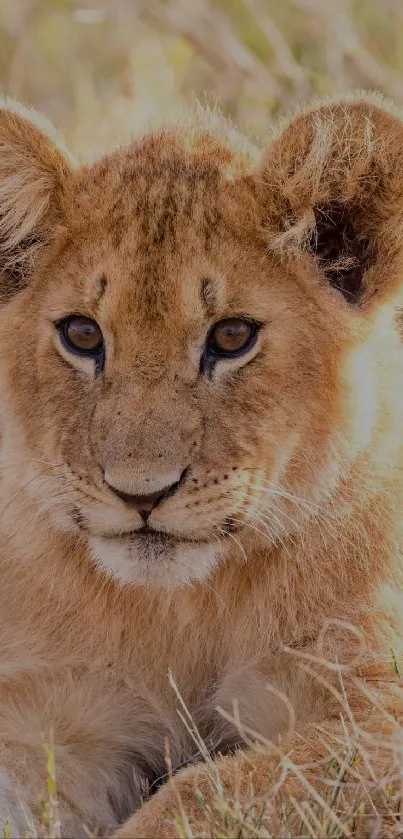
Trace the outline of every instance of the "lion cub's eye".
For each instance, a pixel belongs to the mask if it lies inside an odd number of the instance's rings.
[[[249,321],[238,318],[230,318],[218,322],[213,328],[210,333],[207,345],[207,350],[212,353],[218,356],[227,357],[240,354],[247,351],[251,347],[257,333],[257,324]]]
[[[238,318],[234,317],[221,320],[215,324],[209,333],[201,359],[200,366],[201,371],[210,374],[216,363],[222,359],[227,359],[239,357],[245,354],[254,346],[261,324],[245,318]]]
[[[63,344],[69,351],[80,355],[99,359],[103,352],[104,346],[103,336],[100,328],[96,322],[89,318],[82,316],[74,315],[58,322],[57,326]]]

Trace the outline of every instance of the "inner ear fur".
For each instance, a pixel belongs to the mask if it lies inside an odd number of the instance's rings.
[[[72,161],[52,125],[33,111],[26,109],[14,102],[4,101],[0,103],[0,300],[9,296],[23,287],[28,281],[38,254],[51,239],[57,226],[62,224],[64,194],[67,188]]]
[[[403,268],[403,123],[386,100],[369,96],[326,103],[298,113],[272,142],[266,154],[260,176],[261,199],[264,206],[265,232],[269,246],[287,257],[311,256],[323,280],[339,291],[350,304],[361,304],[398,282]]]

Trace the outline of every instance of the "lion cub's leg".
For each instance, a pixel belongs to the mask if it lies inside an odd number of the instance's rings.
[[[239,751],[233,756],[219,758],[210,764],[199,764],[176,775],[115,834],[116,839],[173,839],[183,833],[182,825],[187,835],[202,837],[219,835],[258,835],[276,835],[281,826],[281,813],[287,811],[288,827],[294,825],[295,835],[301,835],[298,829],[298,808],[306,800],[321,823],[336,827],[347,826],[358,812],[361,818],[371,817],[376,806],[378,820],[393,813],[393,782],[398,766],[397,746],[399,729],[385,712],[373,711],[367,724],[350,726],[348,720],[330,720],[276,746]]]
[[[0,749],[0,836],[7,831],[14,837],[41,835],[41,829],[50,817],[51,829],[59,827],[62,836],[81,837],[87,832],[96,835],[108,835],[115,829],[126,813],[137,807],[141,799],[141,782],[132,770],[130,781],[114,771],[114,754],[109,755],[112,772],[106,752],[102,757],[98,750],[79,756],[79,742],[68,744],[54,748],[56,796],[48,787],[47,755],[45,749],[33,749],[13,742]]]
[[[81,692],[78,684],[72,693],[58,692],[54,684],[47,682],[35,692],[31,684],[32,697],[27,697],[27,685],[20,684],[17,694],[0,697],[0,837],[8,824],[12,837],[40,835],[50,805],[52,821],[60,822],[61,836],[83,837],[86,831],[91,835],[106,836],[113,832],[141,803],[145,789],[144,771],[137,769],[136,757],[132,751],[138,719],[135,705],[131,707],[132,725],[124,719],[124,726],[129,732],[127,736],[122,735],[114,710],[119,698],[115,697],[104,703],[89,694],[89,686],[83,681]],[[53,774],[53,765],[56,790],[49,789],[49,779]]]
[[[97,749],[86,755],[78,756],[79,743],[75,743],[70,750],[67,744],[55,748],[55,773],[56,795],[48,787],[47,757],[45,749],[35,751],[17,744],[10,744],[5,748],[0,748],[0,836],[7,830],[12,837],[33,836],[41,835],[41,830],[50,818],[51,830],[59,825],[62,837],[82,837],[86,834],[106,836],[113,832],[129,812],[133,812],[139,805],[142,795],[142,780],[136,774],[134,765],[129,773],[115,771],[116,756],[113,752],[101,754]]]
[[[19,837],[32,832],[33,836],[35,830],[33,813],[30,806],[27,793],[25,789],[17,785],[13,776],[4,766],[0,765],[0,827],[1,835],[6,835],[7,831],[13,837]]]

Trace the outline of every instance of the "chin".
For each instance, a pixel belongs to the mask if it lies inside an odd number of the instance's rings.
[[[137,535],[134,533],[121,536],[107,537],[91,537],[90,545],[93,558],[97,566],[122,585],[138,585],[159,588],[173,589],[182,587],[207,578],[221,560],[223,555],[223,548],[218,541],[213,543],[181,540],[162,534]]]

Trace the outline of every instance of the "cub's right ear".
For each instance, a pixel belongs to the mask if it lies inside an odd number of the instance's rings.
[[[23,108],[16,103],[0,101],[0,299],[6,299],[26,285],[32,272],[36,258],[43,247],[51,241],[53,232],[62,222],[63,197],[68,187],[72,161],[59,140],[53,127],[33,111]]]

